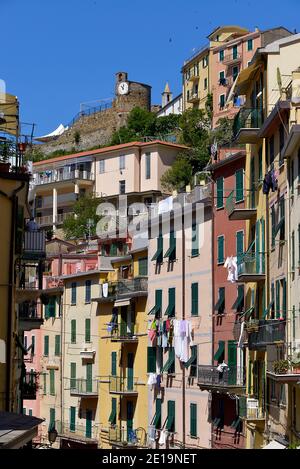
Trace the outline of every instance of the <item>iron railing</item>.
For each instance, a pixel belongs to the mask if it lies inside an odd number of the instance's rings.
[[[271,345],[277,342],[281,342],[285,341],[286,327],[286,321],[282,320],[258,320],[258,330],[248,333],[248,348],[251,350],[262,349],[266,348],[267,345]]]
[[[23,162],[23,152],[21,152],[16,142],[9,140],[6,137],[4,141],[0,140],[0,172],[9,172],[21,174],[29,174],[27,166]]]
[[[98,395],[98,380],[74,379],[70,378],[70,394],[72,395],[85,396]]]
[[[140,293],[147,293],[148,289],[148,281],[147,277],[138,277],[131,279],[124,279],[114,282],[110,282],[108,286],[108,293],[107,297],[103,297],[102,288],[100,290],[101,297],[104,298],[112,299],[112,298],[116,299],[125,295],[128,296]]]
[[[77,122],[80,118],[88,116],[95,114],[99,112],[102,112],[112,107],[113,100],[110,100],[107,102],[97,106],[91,107],[85,110],[82,110],[76,114],[74,118],[69,122],[68,127],[69,127],[73,126],[75,122]]]
[[[37,320],[42,321],[42,307],[38,308],[37,303],[35,302],[24,302],[20,304],[19,305],[19,319],[23,321],[27,321],[25,320],[32,321]]]
[[[31,372],[26,372],[22,383],[22,398],[25,399],[32,400],[36,399],[36,396],[38,388],[38,373],[33,371],[29,371]]]
[[[237,264],[238,277],[245,275],[249,275],[253,276],[258,275],[265,275],[265,252],[255,252],[248,250],[247,252],[238,257],[238,266]]]
[[[242,59],[242,55],[239,53],[232,53],[234,54],[229,54],[225,55],[223,60],[222,61],[223,64],[228,65],[235,62],[243,60]]]
[[[246,377],[245,368],[238,366],[231,366],[227,368],[224,368],[224,371],[220,372],[217,366],[205,365],[198,365],[198,385],[205,385],[209,387],[226,387],[235,386],[244,387],[246,383]]]
[[[242,107],[234,119],[233,128],[233,136],[236,137],[241,129],[258,129],[262,126],[263,122],[263,109],[247,108]]]
[[[81,425],[75,424],[68,422],[55,421],[55,428],[60,436],[72,434],[72,437],[86,438],[98,441],[99,431],[99,426],[86,424],[87,425]]]
[[[138,326],[134,323],[130,324],[124,323],[119,323],[121,324],[116,324],[111,333],[111,339],[114,340],[120,340],[120,341],[124,340],[128,341],[129,340],[136,340],[136,335],[138,330]]]
[[[128,428],[123,428],[115,426],[111,426],[109,429],[109,442],[112,444],[117,444],[126,446],[127,445],[131,445],[135,446],[140,444],[140,438],[139,431],[134,429]]]
[[[109,379],[109,392],[118,394],[135,393],[137,392],[137,386],[136,384],[137,378],[131,377],[126,377],[110,376]]]
[[[243,193],[243,197],[242,199],[237,201],[236,192],[235,190],[231,192],[227,198],[225,207],[228,215],[229,216],[233,213],[235,209],[243,208],[244,209],[248,209],[250,210],[255,208],[255,189],[251,190],[244,190]]]

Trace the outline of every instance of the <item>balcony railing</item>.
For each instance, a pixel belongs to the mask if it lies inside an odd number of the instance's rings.
[[[75,426],[73,423],[67,422],[55,421],[55,428],[57,431],[59,436],[70,437],[74,439],[89,439],[92,444],[92,442],[96,443],[98,442],[99,430],[96,425],[78,425],[75,421]]]
[[[95,299],[101,302],[109,301],[113,301],[117,299],[121,299],[125,297],[129,297],[146,296],[148,291],[148,281],[147,277],[138,277],[131,279],[124,279],[114,282],[110,282],[108,286],[108,291],[107,296],[103,296],[102,285],[100,287],[100,291],[99,298]]]
[[[236,191],[232,191],[227,198],[226,203],[226,209],[228,216],[230,220],[247,220],[252,218],[256,214],[255,199],[255,190],[245,191],[244,192],[237,202],[237,195]]]
[[[124,377],[110,376],[109,381],[109,392],[113,394],[126,395],[133,395],[137,394],[137,386],[136,384],[137,378],[131,377]]]
[[[244,397],[240,397],[239,400],[239,416],[243,419],[250,421],[264,420],[265,418],[265,410],[260,404],[258,399],[248,398]]]
[[[270,345],[285,341],[286,327],[286,322],[284,321],[273,319],[275,320],[259,320],[258,325],[258,330],[248,333],[248,349],[253,350],[265,349],[267,345]]]
[[[217,368],[217,366],[205,365],[198,365],[198,385],[202,388],[208,389],[213,388],[245,388],[246,379],[245,368],[235,366],[226,368],[221,372]]]
[[[23,257],[29,259],[38,259],[46,257],[46,242],[45,233],[42,229],[37,231],[24,231],[24,236]]]
[[[238,53],[233,53],[235,54],[229,54],[225,55],[224,59],[223,59],[222,63],[226,65],[231,65],[231,64],[240,62],[242,59],[242,55]]]
[[[96,380],[76,379],[72,379],[71,377],[70,384],[70,394],[74,396],[87,397],[98,397],[98,381]]]
[[[22,387],[22,398],[25,400],[35,400],[38,388],[38,373],[34,372],[30,371],[32,372],[26,372],[26,373],[23,380]]]
[[[42,308],[38,308],[37,303],[32,301],[33,302],[26,302],[19,304],[19,325],[21,330],[27,330],[38,329],[43,322],[42,312]]]
[[[126,342],[133,342],[138,340],[138,338],[136,334],[138,333],[138,328],[137,324],[134,323],[130,324],[122,323],[120,324],[116,324],[111,333],[111,340],[113,341]]]
[[[62,182],[67,181],[71,181],[77,179],[90,181],[94,181],[94,174],[87,170],[80,171],[82,170],[75,170],[73,171],[68,171],[60,173],[55,171],[49,173],[49,175],[45,175],[37,174],[34,180],[34,185],[42,185],[46,184]]]
[[[142,444],[139,430],[129,429],[113,426],[112,425],[109,429],[109,440],[110,444],[120,446],[138,446]]]
[[[260,280],[265,280],[265,253],[257,252],[252,252],[253,242],[252,244],[246,253],[242,254],[238,259],[237,272],[238,270],[238,281],[247,282],[256,282]]]
[[[254,143],[256,142],[258,130],[259,130],[263,123],[263,109],[247,108],[242,107],[234,119],[233,128],[233,133],[234,139],[238,140],[241,143]],[[245,131],[245,135],[238,135],[243,132],[241,131]]]
[[[199,93],[198,93],[193,92],[188,95],[187,100],[188,102],[193,103],[199,101],[200,99]]]
[[[48,226],[53,225],[53,215],[45,215],[47,216],[37,217],[36,216],[36,221],[40,227],[44,227]],[[62,224],[66,218],[70,217],[69,216],[73,217],[74,216],[73,212],[64,212],[66,213],[58,214],[55,221],[55,224]]]

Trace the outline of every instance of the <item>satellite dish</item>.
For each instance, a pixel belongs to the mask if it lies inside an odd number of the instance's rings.
[[[282,82],[281,73],[279,67],[277,67],[277,80],[279,92],[280,94],[280,98],[282,95]]]

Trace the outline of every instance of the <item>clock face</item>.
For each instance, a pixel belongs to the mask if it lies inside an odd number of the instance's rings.
[[[118,93],[121,95],[127,94],[129,89],[128,83],[126,82],[121,82],[118,86]]]

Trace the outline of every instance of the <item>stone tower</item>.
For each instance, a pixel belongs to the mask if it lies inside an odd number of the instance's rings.
[[[171,100],[172,102],[173,95],[171,91],[170,90],[168,82],[167,82],[165,86],[164,92],[162,94],[162,107],[165,107]]]

